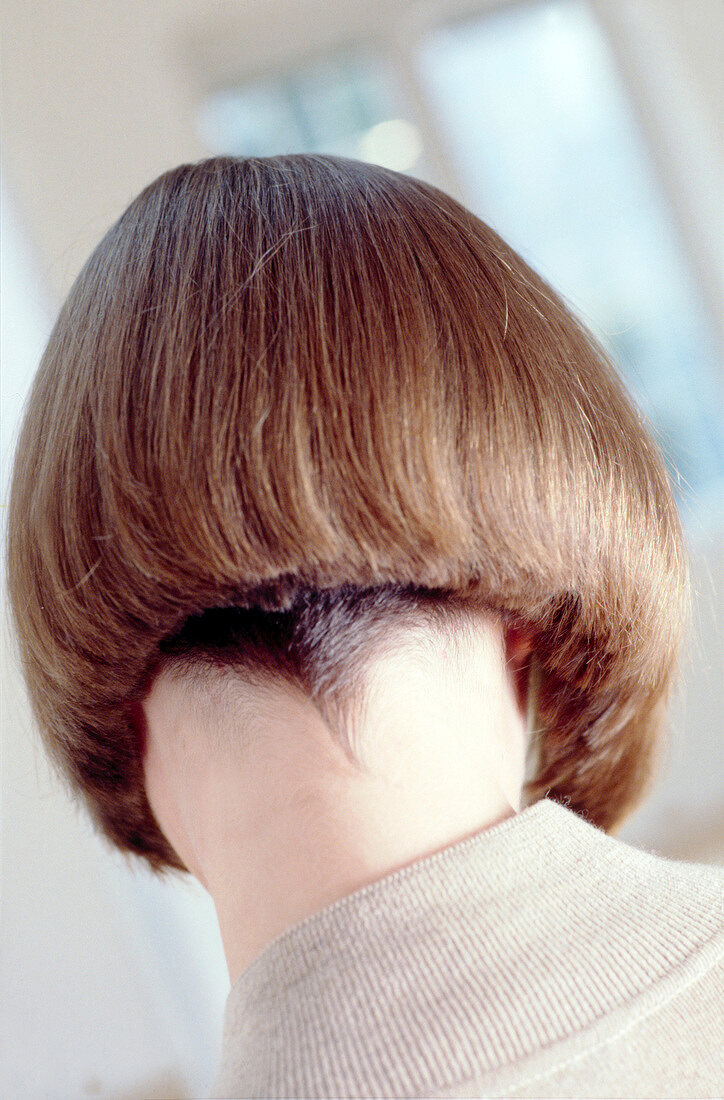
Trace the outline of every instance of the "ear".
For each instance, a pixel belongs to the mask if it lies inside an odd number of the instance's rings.
[[[534,650],[535,638],[533,631],[523,624],[517,623],[508,626],[505,632],[505,653],[508,672],[514,688],[521,715],[525,715],[527,706],[528,682],[528,676],[531,656]]]

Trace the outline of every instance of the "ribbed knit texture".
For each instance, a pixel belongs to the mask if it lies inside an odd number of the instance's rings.
[[[270,943],[232,987],[227,1001],[221,1067],[212,1092],[214,1097],[603,1096],[724,1096],[724,872],[711,867],[668,860],[632,847],[602,832],[560,804],[544,799],[501,823],[418,861],[351,894],[302,921]]]

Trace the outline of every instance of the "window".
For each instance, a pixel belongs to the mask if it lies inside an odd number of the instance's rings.
[[[565,297],[613,353],[638,403],[652,422],[666,456],[682,512],[687,519],[708,500],[717,501],[724,471],[724,439],[717,408],[715,340],[676,236],[676,232],[607,44],[587,4],[578,0],[513,4],[460,24],[440,27],[427,34],[419,47],[420,71],[437,109],[471,208],[516,248]]]
[[[211,151],[251,155],[304,151],[328,152],[375,162],[435,182],[425,155],[439,131],[460,184],[459,198],[514,246],[564,296],[614,355],[630,388],[654,428],[665,455],[684,520],[722,518],[721,489],[724,478],[724,430],[717,414],[716,346],[712,329],[609,46],[584,0],[524,0],[460,21],[434,26],[412,40],[410,56],[421,96],[431,106],[431,118],[417,119],[413,110],[402,106],[397,82],[371,50],[349,49],[281,75],[219,92],[204,103],[199,124]]]
[[[338,55],[313,62],[294,70],[238,88],[223,89],[203,103],[198,127],[212,152],[236,155],[265,156],[288,152],[323,152],[381,164],[398,171],[422,170],[422,142],[418,128],[396,108],[398,96],[393,80],[371,51],[350,47]]]

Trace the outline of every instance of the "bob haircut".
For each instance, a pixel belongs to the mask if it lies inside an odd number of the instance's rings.
[[[610,832],[639,804],[659,763],[660,734],[690,605],[689,568],[680,522],[661,454],[608,355],[562,300],[494,231],[451,197],[423,181],[372,164],[326,155],[298,155],[213,158],[168,170],[139,194],[92,252],[62,307],[34,381],[16,454],[9,515],[9,592],[31,704],[48,749],[108,840],[159,868],[186,868],[160,830],[144,793],[141,701],[161,664],[228,665],[261,676],[282,675],[303,685],[321,707],[358,701],[364,663],[404,618],[445,623],[480,609],[532,630],[539,673],[537,766],[523,789],[527,802],[550,796]]]

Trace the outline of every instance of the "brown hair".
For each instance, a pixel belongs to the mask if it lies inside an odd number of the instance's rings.
[[[93,251],[61,309],[32,388],[16,457],[9,515],[9,590],[32,705],[46,744],[108,838],[158,867],[184,867],[154,820],[144,789],[141,745],[133,716],[160,661],[179,654],[230,653],[301,679],[317,699],[351,697],[364,656],[399,614],[436,609],[440,621],[460,608],[484,608],[533,629],[541,673],[539,762],[525,797],[553,797],[610,831],[637,805],[650,781],[689,603],[688,565],[677,511],[659,449],[607,355],[555,292],[492,230],[455,200],[426,182],[366,163],[332,156],[300,154],[265,158],[214,158],[168,171],[143,190]]]

